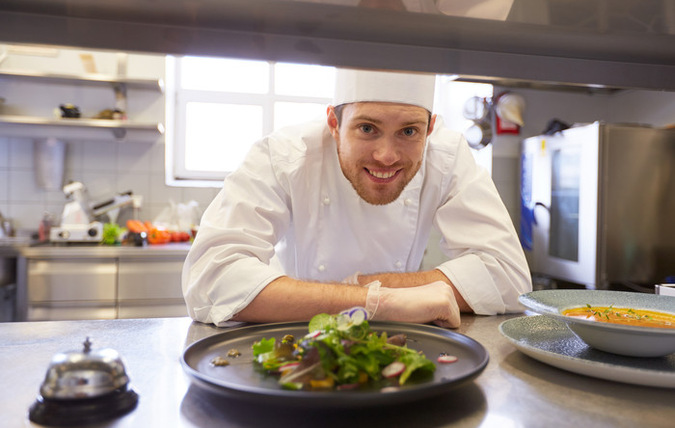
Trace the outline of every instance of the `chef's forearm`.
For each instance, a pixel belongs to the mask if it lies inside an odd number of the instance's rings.
[[[362,287],[356,287],[344,284],[331,284],[300,281],[284,276],[273,281],[265,287],[248,306],[235,315],[232,319],[236,321],[257,322],[307,321],[313,316],[320,313],[327,313],[334,314],[351,307],[358,306],[365,306],[367,289]]]
[[[450,280],[439,270],[434,269],[429,271],[398,273],[384,273],[358,276],[358,284],[365,285],[375,280],[379,280],[383,286],[395,288],[398,287],[410,287],[424,285],[437,281],[443,281],[452,288],[459,307],[461,312],[471,312],[473,311],[456,289]]]

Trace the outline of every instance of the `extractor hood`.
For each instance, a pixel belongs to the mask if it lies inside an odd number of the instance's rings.
[[[494,82],[508,86],[561,87],[596,90],[623,88],[675,90],[675,1],[668,0],[241,0],[1,0],[0,5],[0,42],[56,45],[143,52],[239,57],[356,67],[416,70],[458,75],[460,80]]]

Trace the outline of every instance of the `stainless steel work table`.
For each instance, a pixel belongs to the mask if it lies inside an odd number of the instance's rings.
[[[675,420],[675,390],[636,386],[597,379],[568,372],[543,364],[520,353],[499,332],[498,325],[513,316],[464,316],[459,332],[478,340],[489,351],[490,361],[484,372],[475,380],[444,395],[413,403],[388,407],[342,410],[286,408],[267,404],[262,400],[258,403],[241,402],[210,393],[191,385],[180,364],[180,358],[186,345],[223,330],[182,318],[0,323],[0,385],[0,427],[31,426],[27,416],[28,408],[35,399],[52,356],[59,352],[81,349],[81,344],[88,335],[96,348],[110,347],[122,354],[133,386],[140,396],[139,405],[132,413],[103,426],[126,427],[255,427],[259,426],[288,427],[318,426],[421,427],[451,426],[466,427],[487,426],[510,427],[572,426],[583,427],[617,426],[672,427]]]
[[[70,259],[107,258],[132,259],[133,260],[172,257],[185,257],[190,249],[190,243],[171,243],[160,245],[148,245],[139,247],[124,245],[113,245],[109,246],[97,244],[93,245],[46,245],[24,246],[17,247],[16,250],[22,257],[36,259],[61,259],[66,258]]]

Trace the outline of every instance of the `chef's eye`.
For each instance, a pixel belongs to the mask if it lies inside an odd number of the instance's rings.
[[[415,135],[417,131],[416,128],[409,127],[411,128],[404,128],[402,131],[403,135],[410,137]]]
[[[367,124],[364,124],[360,125],[360,130],[363,132],[368,134],[373,132],[374,131],[374,127],[371,125]]]

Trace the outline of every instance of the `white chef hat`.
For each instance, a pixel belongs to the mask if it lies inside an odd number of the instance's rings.
[[[422,107],[431,112],[433,107],[434,98],[435,74],[406,72],[345,69],[337,69],[336,73],[335,90],[333,102],[334,106],[357,102],[388,102],[408,104]]]

